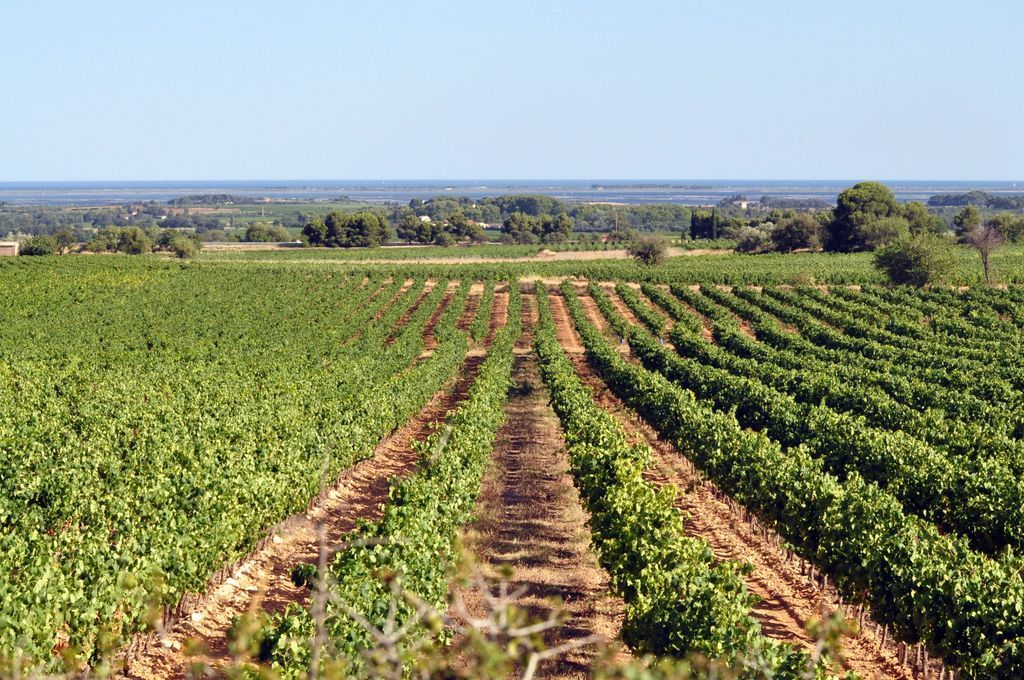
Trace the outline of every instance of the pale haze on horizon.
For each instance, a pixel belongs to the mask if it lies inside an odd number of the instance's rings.
[[[1019,86],[1024,57],[1024,2],[898,2],[446,2],[68,2],[11,0],[0,5],[0,181],[418,178],[846,178],[1024,180],[1024,90]]]

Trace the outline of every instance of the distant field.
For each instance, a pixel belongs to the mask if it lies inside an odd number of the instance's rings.
[[[201,254],[199,261],[212,264],[242,261],[265,265],[282,264],[351,268],[368,273],[384,272],[397,267],[426,276],[443,273],[454,276],[470,275],[504,277],[525,276],[554,277],[573,276],[672,282],[772,285],[782,283],[831,283],[844,284],[883,283],[883,278],[873,266],[871,253],[840,254],[809,253],[746,255],[741,254],[687,255],[671,258],[661,266],[649,268],[619,256],[609,259],[574,259],[571,254],[536,257],[546,246],[494,245],[471,248],[446,248],[432,247],[365,249],[287,249],[271,251],[209,252]],[[1024,245],[1004,247],[993,255],[993,264],[1000,283],[1024,284]],[[982,282],[983,276],[978,254],[967,246],[957,246],[954,251],[956,267],[951,284],[970,285]]]
[[[440,246],[395,244],[376,249],[362,248],[311,248],[275,247],[265,244],[225,243],[211,243],[202,255],[202,259],[260,259],[268,250],[276,250],[274,256],[289,259],[314,260],[355,260],[368,261],[381,260],[496,259],[529,258],[550,253],[565,254],[566,259],[573,259],[572,253],[612,252],[621,253],[625,247],[622,243],[504,244],[487,244],[444,247]],[[682,241],[669,239],[674,249],[681,251],[730,250],[736,243],[729,239]]]

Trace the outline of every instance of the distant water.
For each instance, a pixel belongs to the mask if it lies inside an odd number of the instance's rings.
[[[794,198],[818,198],[833,203],[841,190],[853,184],[854,180],[385,180],[190,181],[58,182],[0,182],[0,201],[22,205],[97,205],[152,201],[164,202],[184,195],[225,193],[252,198],[292,199],[306,201],[335,199],[341,196],[363,201],[408,203],[411,198],[427,198],[437,195],[458,195],[477,199],[488,196],[522,193],[543,194],[569,201],[626,203],[672,203],[694,205],[712,204],[738,193],[754,201],[765,195]],[[960,193],[975,189],[996,193],[1024,193],[1024,181],[929,181],[897,180],[886,182],[901,201],[922,200],[939,193]]]

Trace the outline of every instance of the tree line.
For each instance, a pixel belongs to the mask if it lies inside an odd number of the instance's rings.
[[[974,206],[1000,210],[1024,210],[1024,194],[992,194],[978,189],[970,192],[955,194],[941,194],[931,196],[928,201],[928,205],[934,207],[953,207]]]
[[[86,242],[80,247],[80,251],[98,253],[118,253],[136,255],[147,254],[153,252],[169,252],[180,258],[189,258],[195,256],[202,247],[204,241],[196,234],[187,234],[175,229],[146,229],[136,226],[119,227],[112,226],[100,229]],[[75,251],[78,242],[70,229],[62,229],[50,235],[32,236],[21,244],[20,255],[31,256],[62,255]]]

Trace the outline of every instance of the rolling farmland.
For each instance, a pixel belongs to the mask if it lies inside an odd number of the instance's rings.
[[[263,666],[286,678],[317,672],[388,677],[436,668],[445,648],[457,649],[467,677],[495,673],[478,645],[517,640],[505,670],[531,667],[542,677],[585,677],[597,668],[646,664],[653,677],[799,677],[1012,678],[1024,676],[1024,415],[1024,295],[1018,288],[887,288],[856,277],[829,285],[751,284],[723,258],[700,260],[687,275],[646,276],[634,266],[594,264],[575,275],[530,276],[511,265],[393,266],[231,259],[179,263],[111,257],[0,266],[0,458],[0,656],[7,669],[179,678],[195,663],[219,670]]]

